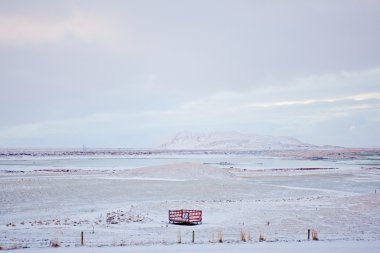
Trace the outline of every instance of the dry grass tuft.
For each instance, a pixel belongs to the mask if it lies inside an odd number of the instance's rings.
[[[248,233],[248,241],[252,241],[252,238],[250,230]]]
[[[179,231],[177,235],[177,243],[180,244],[182,243],[181,236],[181,232]]]
[[[219,243],[223,243],[223,236],[224,236],[222,231],[218,232],[218,241]]]
[[[317,231],[313,229],[311,232],[312,241],[313,240],[319,240]]]
[[[50,247],[52,247],[56,248],[60,247],[60,243],[56,240],[52,240],[51,242],[50,240]]]
[[[241,228],[240,237],[241,241],[246,242],[246,232],[242,229]]]
[[[215,243],[215,240],[214,233],[211,234],[211,239],[208,241],[211,243]]]
[[[259,238],[259,242],[265,241],[265,239],[264,235],[260,232]]]

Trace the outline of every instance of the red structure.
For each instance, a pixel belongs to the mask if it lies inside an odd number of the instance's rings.
[[[188,210],[183,209],[179,210],[169,210],[169,223],[174,224],[180,224],[193,225],[202,224],[202,211],[200,210]]]

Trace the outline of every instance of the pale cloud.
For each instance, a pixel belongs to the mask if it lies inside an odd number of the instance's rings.
[[[72,132],[73,128],[77,128],[79,132],[86,128],[90,128],[91,126],[104,123],[108,123],[112,121],[119,121],[127,118],[128,115],[116,113],[95,113],[97,114],[88,115],[84,117],[62,119],[60,120],[50,120],[39,122],[26,124],[16,125],[8,127],[4,127],[0,132],[0,141],[3,139],[33,138],[40,138],[44,136],[49,135],[53,133],[58,133],[63,134]]]
[[[359,94],[351,96],[333,98],[317,99],[302,100],[286,101],[281,101],[270,103],[254,103],[245,105],[245,107],[253,108],[256,107],[260,108],[261,107],[276,107],[287,106],[308,105],[318,103],[332,103],[339,102],[347,100],[362,101],[375,99],[373,100],[380,100],[380,93],[369,93]],[[368,109],[368,106],[364,107]],[[359,108],[357,107],[352,107],[355,108]]]
[[[59,18],[21,15],[16,13],[0,14],[0,44],[11,46],[34,46],[58,43],[72,39],[86,43],[93,43],[109,47],[114,47],[120,44],[121,36],[123,33],[120,25],[112,18],[107,18],[92,12],[75,9],[65,18]]]
[[[30,0],[22,5],[15,1],[0,2],[0,146],[48,145],[52,146],[86,144],[136,147],[137,142],[146,147],[154,146],[150,138],[184,130],[197,131],[232,130],[277,135],[290,135],[312,143],[342,145],[360,142],[360,137],[371,143],[379,143],[380,99],[380,58],[378,24],[380,20],[378,5],[362,1],[299,1],[290,1],[278,8],[278,1],[243,1],[240,5],[228,0],[218,4],[207,1],[150,1],[148,7],[145,1],[114,1],[106,4],[102,1],[46,1],[42,4]],[[349,136],[350,126],[355,126],[355,136]]]
[[[189,112],[193,111],[197,113],[209,112],[214,113],[218,111],[237,113],[246,110],[270,108],[276,109],[290,107],[309,106],[321,104],[326,104],[333,107],[340,102],[348,101],[355,102],[370,100],[380,100],[380,91],[379,87],[380,77],[380,66],[375,68],[365,69],[360,71],[332,73],[302,77],[293,80],[288,82],[271,84],[261,84],[250,89],[241,91],[223,90],[216,92],[209,96],[197,99],[189,99],[176,108],[182,112]]]
[[[366,93],[364,94],[360,94],[348,97],[345,99],[352,99],[358,101],[373,99],[380,99],[380,93]]]
[[[353,74],[346,72],[342,75],[341,73],[332,73],[319,76],[300,78],[295,83],[273,86],[261,86],[245,92],[230,91],[223,91],[201,99],[185,101],[177,107],[163,110],[157,109],[144,112],[144,116],[155,120],[155,127],[162,127],[169,126],[176,129],[215,129],[222,130],[227,129],[231,130],[238,129],[244,126],[245,131],[249,131],[270,134],[291,135],[302,138],[310,142],[320,144],[351,145],[347,133],[342,132],[340,136],[329,136],[328,131],[334,132],[335,126],[341,124],[340,128],[348,127],[343,124],[354,124],[358,121],[366,122],[373,127],[380,113],[380,93],[377,84],[380,79],[380,71],[369,70],[357,71]],[[324,130],[327,136],[314,138],[313,131],[318,132],[318,125],[331,125],[331,130]],[[314,89],[316,80],[320,84]],[[340,93],[336,91],[343,89]]]
[[[135,133],[139,131],[144,131],[143,125],[131,124],[129,122],[141,122],[144,120],[137,114],[124,114],[111,112],[109,113],[97,113],[83,117],[62,119],[58,120],[50,120],[33,123],[16,125],[0,128],[0,146],[4,147],[15,146],[25,145],[35,147],[37,142],[39,146],[52,147],[56,147],[58,142],[61,146],[68,147],[76,147],[84,144],[93,147],[127,147],[131,148],[136,147],[144,147],[141,140],[135,139],[139,136]],[[143,136],[149,136],[149,133]],[[134,144],[131,142],[132,139]]]
[[[92,139],[97,139],[101,142],[114,138],[116,143],[127,133],[139,133],[147,131],[153,134],[157,131],[174,131],[198,129],[237,130],[236,125],[245,126],[253,132],[269,134],[277,133],[283,135],[299,136],[306,132],[311,136],[310,131],[327,122],[348,122],[349,126],[357,124],[353,119],[357,120],[359,118],[365,122],[372,122],[377,121],[380,110],[380,91],[371,88],[371,82],[365,82],[370,85],[362,89],[368,92],[356,93],[355,89],[350,92],[346,90],[346,96],[330,96],[328,92],[321,94],[314,94],[309,92],[310,78],[305,78],[302,80],[298,80],[296,85],[289,84],[281,86],[267,86],[253,89],[247,92],[234,92],[222,91],[201,99],[188,99],[178,105],[167,108],[143,109],[127,113],[122,110],[115,112],[94,113],[83,117],[43,121],[35,123],[10,126],[0,130],[0,144],[11,140],[55,138],[53,136],[71,136],[79,139],[83,136],[97,136]],[[347,74],[343,77],[339,78],[332,74],[317,78],[320,83],[319,89],[335,89],[347,83],[354,83],[353,79],[362,80],[368,79],[367,75],[374,74],[364,71],[360,76]],[[315,140],[310,137],[310,141],[319,144],[331,144],[322,138]],[[278,126],[266,129],[258,127],[263,125]],[[156,77],[152,74],[149,79],[153,82]],[[171,98],[156,94],[164,99],[172,100]],[[142,100],[143,103],[149,103],[149,100]],[[324,140],[326,143],[317,143]]]
[[[231,91],[222,91],[205,98],[191,101],[183,103],[180,108],[184,110],[195,110],[204,111],[223,108],[226,111],[237,111],[249,108],[272,108],[295,106],[302,106],[323,103],[332,104],[349,100],[353,101],[380,100],[379,84],[380,80],[380,66],[375,68],[365,69],[360,71],[333,73],[312,76],[302,77],[286,83],[271,85],[260,85],[249,90],[241,92]]]

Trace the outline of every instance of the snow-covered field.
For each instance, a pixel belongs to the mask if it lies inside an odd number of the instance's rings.
[[[313,252],[325,247],[327,252],[339,252],[333,249],[349,249],[353,252],[363,251],[376,253],[380,248],[380,169],[375,166],[355,166],[343,169],[327,168],[301,168],[254,170],[225,166],[186,162],[124,170],[93,169],[89,170],[76,168],[18,171],[20,170],[0,171],[0,248],[30,247],[20,252],[48,252],[53,241],[61,245],[57,252],[121,252],[126,247],[133,247],[134,252],[164,252],[184,251],[247,252],[257,248],[262,252],[272,252],[279,247],[290,252],[296,248]],[[203,224],[195,226],[168,225],[168,209],[203,209]],[[319,242],[307,242],[307,229],[314,229],[318,234]],[[84,247],[79,248],[81,231],[84,231]],[[244,231],[247,242],[241,242],[241,231]],[[193,230],[195,234],[195,245],[191,243]],[[266,242],[258,242],[260,233]]]
[[[217,244],[190,244],[185,245],[181,244],[173,245],[136,246],[130,247],[83,247],[59,248],[52,250],[51,248],[33,249],[28,249],[27,252],[32,253],[46,253],[50,252],[61,253],[65,253],[69,252],[76,253],[122,253],[126,252],[137,253],[150,253],[148,252],[163,253],[181,252],[185,253],[202,252],[208,253],[212,252],[219,253],[249,253],[253,252],[268,253],[274,253],[278,252],[287,253],[293,253],[302,252],[317,253],[321,252],[328,253],[355,253],[359,252],[372,253],[378,253],[380,248],[380,241],[339,241],[327,242],[293,242],[263,243]],[[15,253],[25,253],[27,250],[14,250]]]

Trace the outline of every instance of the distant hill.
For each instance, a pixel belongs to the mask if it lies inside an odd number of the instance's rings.
[[[245,134],[237,132],[221,132],[205,133],[181,132],[175,135],[170,141],[162,145],[161,148],[172,149],[191,149],[198,150],[202,149],[209,150],[221,150],[225,149],[240,150],[260,150],[305,149],[317,148],[318,146],[301,142],[297,139],[292,137],[278,137],[266,135],[250,134]]]

